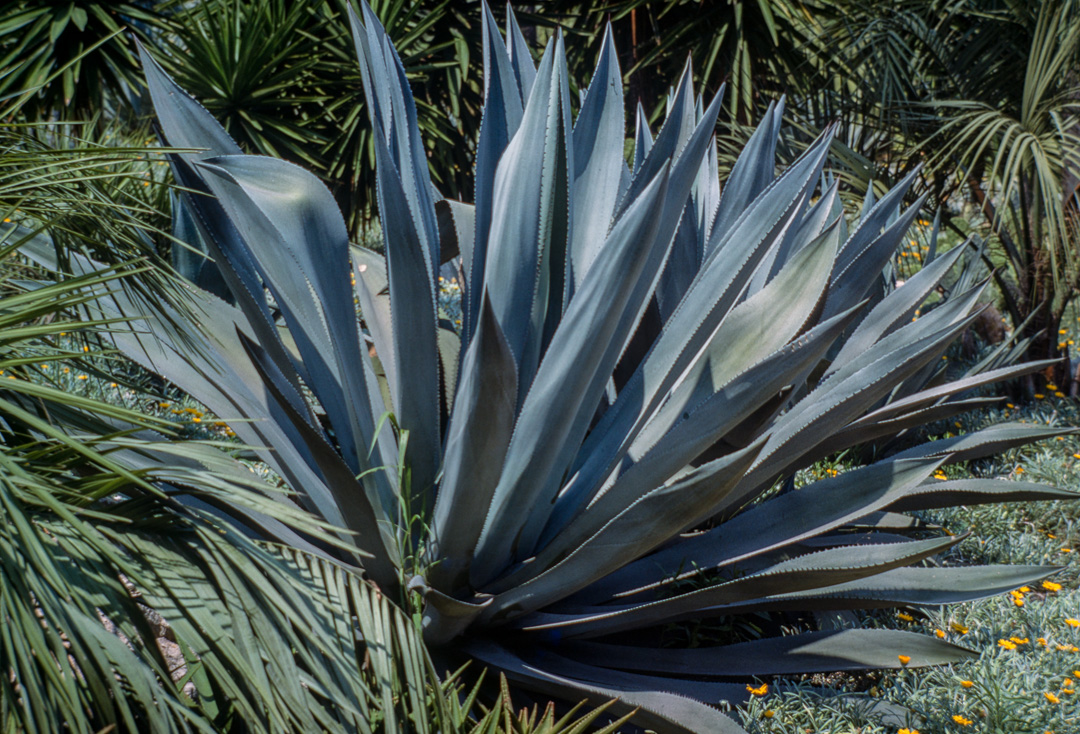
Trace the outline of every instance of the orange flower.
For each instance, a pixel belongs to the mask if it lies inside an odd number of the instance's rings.
[[[1048,591],[1055,592],[1060,591],[1062,587],[1061,584],[1049,581],[1042,581],[1042,588]]]
[[[898,659],[901,664],[902,665],[906,666],[911,660],[910,656],[904,655],[900,654],[902,655],[898,655]]]
[[[953,715],[952,717],[953,721],[959,725],[964,726],[969,726],[974,723],[972,719],[969,719],[961,715]]]
[[[1048,692],[1044,692],[1044,696],[1048,702],[1052,704],[1056,704],[1060,703],[1060,699],[1054,693]]]
[[[969,680],[963,680],[959,682],[962,687],[970,689],[975,685],[973,681]]]
[[[768,690],[768,685],[763,683],[758,687],[754,687],[747,685],[746,689],[751,695],[756,696],[763,696],[767,694]]]

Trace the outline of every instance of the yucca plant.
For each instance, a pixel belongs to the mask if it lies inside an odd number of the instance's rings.
[[[147,78],[165,141],[185,153],[170,156],[186,207],[237,305],[198,291],[199,324],[148,316],[110,334],[117,348],[206,404],[281,477],[295,501],[338,528],[355,549],[312,539],[218,498],[217,507],[249,530],[351,566],[402,603],[420,597],[423,634],[430,646],[476,659],[537,694],[576,701],[618,699],[611,710],[662,731],[740,731],[713,703],[745,699],[749,680],[780,674],[934,665],[976,654],[942,639],[886,629],[807,630],[691,649],[664,647],[660,627],[691,619],[954,603],[1003,592],[1054,573],[1054,567],[941,567],[923,562],[965,538],[933,533],[908,512],[949,505],[1075,497],[1073,493],[1023,482],[935,477],[942,467],[1060,433],[1055,429],[1010,423],[909,448],[867,466],[799,486],[787,481],[818,458],[972,408],[983,399],[955,399],[971,388],[1042,366],[1007,367],[923,389],[950,342],[969,324],[983,283],[975,283],[919,317],[914,315],[961,256],[959,248],[936,259],[899,288],[879,292],[883,272],[921,205],[901,206],[911,177],[870,206],[850,228],[832,184],[821,184],[831,128],[779,177],[773,174],[778,111],[769,114],[721,189],[715,172],[713,132],[720,102],[695,99],[687,68],[656,139],[639,124],[632,163],[625,160],[622,87],[610,32],[576,120],[572,118],[562,37],[552,38],[537,68],[511,15],[505,44],[486,6],[483,17],[486,107],[478,143],[474,204],[443,199],[432,186],[403,67],[376,17],[365,7],[351,18],[376,145],[379,204],[387,257],[351,245],[333,198],[310,172],[274,158],[244,155],[213,118],[144,54]],[[463,323],[460,332],[440,320],[435,293],[440,265],[453,257],[461,275]],[[101,299],[102,316],[126,310],[116,299]]]
[[[149,31],[167,29],[170,23],[151,2],[103,2],[92,0],[71,0],[64,2],[32,0],[11,0],[0,9],[0,101],[22,94],[27,97],[19,112],[32,120],[48,120],[57,115],[64,119],[88,118],[121,101],[128,102],[138,90],[138,67],[133,48],[125,33],[146,39]]]

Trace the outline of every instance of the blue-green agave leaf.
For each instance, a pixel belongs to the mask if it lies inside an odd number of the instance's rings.
[[[564,622],[563,634],[572,637],[592,637],[693,618],[700,618],[704,610],[715,609],[808,589],[820,589],[874,577],[928,558],[959,542],[959,538],[946,537],[923,540],[830,548],[783,561],[762,571],[660,600],[611,608],[609,612],[601,612],[592,616],[580,615]]]
[[[668,244],[657,237],[661,214],[668,192],[668,172],[666,167],[613,228],[603,249],[605,255],[594,263],[573,300],[529,391],[508,450],[502,476],[492,501],[484,531],[476,551],[475,582],[486,581],[485,572],[493,574],[499,563],[505,563],[508,552],[517,553],[518,538],[529,518],[526,510],[536,503],[553,503],[556,487],[588,428],[592,415],[627,337],[624,312],[638,309],[639,304],[631,301],[637,280],[653,276],[644,269],[656,249]]]
[[[953,463],[996,455],[1015,447],[1054,437],[1080,433],[1080,429],[1071,427],[1044,427],[1011,422],[999,424],[961,435],[927,442],[898,453],[894,458],[948,457],[946,463]]]
[[[546,651],[535,664],[531,664],[509,649],[485,640],[475,640],[464,645],[466,652],[484,664],[500,671],[516,684],[544,695],[561,697],[576,701],[584,699],[595,705],[610,702],[613,715],[635,712],[634,721],[653,730],[681,734],[745,734],[744,730],[717,709],[692,698],[644,684],[654,682],[649,677],[628,674],[610,675],[602,669],[575,662]],[[676,687],[679,683],[672,681],[671,686]]]
[[[711,230],[713,234],[709,241],[706,256],[721,242],[747,207],[761,194],[774,179],[776,165],[775,154],[779,121],[783,115],[785,101],[783,97],[776,103],[770,103],[755,131],[741,152],[725,184]]]
[[[1060,571],[1061,567],[1047,566],[999,566],[982,566],[918,568],[899,568],[870,578],[844,583],[818,590],[793,593],[775,597],[774,601],[821,599],[831,601],[832,607],[867,608],[902,605],[935,606],[972,601],[1004,593],[1038,581]]]
[[[722,319],[738,301],[744,281],[797,215],[792,202],[798,200],[816,178],[828,149],[827,133],[794,165],[763,193],[729,236],[732,246],[721,248],[703,267],[678,308],[666,324],[650,352],[584,443],[573,471],[580,474],[575,479],[576,490],[569,491],[568,497],[576,501],[590,494],[616,467],[641,429],[679,377],[706,343]]]
[[[956,247],[946,255],[925,266],[901,287],[894,290],[875,306],[845,342],[843,347],[834,360],[834,365],[845,364],[854,356],[864,351],[883,337],[911,320],[916,312],[949,272],[965,248]],[[831,374],[833,367],[826,373]]]
[[[414,509],[432,507],[435,481],[441,461],[440,366],[438,348],[436,298],[428,261],[424,258],[424,242],[406,205],[406,199],[389,153],[381,138],[376,135],[375,146],[378,169],[377,188],[387,259],[396,384],[390,384],[393,409],[400,427],[410,433],[403,456],[411,475],[411,495],[414,499]]]
[[[486,517],[482,509],[489,506],[499,480],[514,424],[518,388],[515,361],[487,299],[482,302],[482,319],[463,359],[461,370],[462,377],[448,431],[442,480],[434,509],[432,525],[432,555],[438,562],[428,576],[432,586],[448,593],[454,591],[468,579],[469,566]],[[475,511],[461,512],[464,505],[472,507]]]
[[[476,166],[474,171],[475,193],[475,241],[471,258],[471,268],[465,271],[467,289],[463,294],[463,337],[465,344],[471,339],[476,327],[485,279],[489,234],[491,226],[497,166],[521,122],[524,108],[523,97],[506,48],[487,3],[482,2],[482,23],[485,99],[476,152]]]
[[[653,140],[647,117],[639,100],[636,109],[636,121],[634,155],[631,171],[633,175],[637,174],[642,164],[648,155],[653,144]]]
[[[213,175],[206,179],[239,231],[262,246],[250,252],[281,309],[296,341],[311,380],[309,387],[318,397],[336,431],[347,464],[358,474],[370,468],[367,453],[376,436],[371,400],[362,371],[358,370],[360,346],[350,282],[343,275],[349,257],[348,238],[344,223],[330,192],[310,173],[286,161],[256,156],[230,156],[208,159],[198,165]],[[396,499],[380,471],[373,478],[386,510],[396,510]]]
[[[889,505],[888,509],[895,512],[905,512],[963,505],[973,505],[1008,502],[1024,502],[1054,500],[1074,500],[1080,497],[1080,493],[1040,484],[996,479],[984,479],[973,478],[929,482],[919,486],[903,498]]]
[[[621,567],[634,558],[648,553],[711,514],[711,509],[719,499],[735,486],[745,469],[749,468],[761,446],[760,443],[709,463],[706,471],[697,471],[669,485],[658,487],[632,502],[565,557],[555,562],[544,552],[526,567],[531,577],[528,581],[509,579],[503,585],[509,588],[495,597],[485,616],[493,619],[530,612],[579,590],[596,580]]]
[[[600,643],[582,642],[571,644],[566,652],[574,658],[590,659],[605,667],[672,675],[739,676],[791,675],[829,671],[912,668],[940,665],[978,658],[978,652],[929,636],[906,631],[875,629],[847,629],[775,637],[723,646],[688,649],[659,649],[653,654],[642,654],[640,648]],[[907,663],[900,663],[899,654],[909,658]]]
[[[507,54],[520,90],[520,98],[523,106],[530,95],[536,76],[536,67],[528,45],[521,31],[509,2],[506,4],[506,22]]]
[[[397,545],[395,524],[370,500],[363,486],[327,440],[324,434],[308,424],[304,417],[289,408],[289,402],[280,396],[280,391],[290,389],[288,382],[275,373],[276,367],[262,348],[238,331],[241,342],[270,392],[278,397],[287,418],[305,445],[334,499],[346,527],[356,533],[353,539],[357,547],[369,555],[363,561],[364,568],[370,578],[384,588],[394,588],[397,584]]]
[[[905,461],[887,460],[814,483],[798,491],[778,495],[730,519],[720,527],[682,541],[626,566],[578,596],[576,600],[590,603],[635,594],[658,584],[696,575],[702,571],[736,564],[753,557],[833,530],[872,511],[885,507],[919,485],[941,465],[941,460],[922,460]]]
[[[419,134],[415,105],[402,62],[380,22],[366,1],[361,0],[362,23],[350,4],[348,11],[355,45],[358,53],[371,124],[389,151],[404,199],[404,207],[410,214],[431,278],[435,277],[440,262],[438,228],[434,205],[435,195],[428,170],[427,153]],[[383,168],[377,164],[380,183],[383,179]],[[384,222],[384,235],[389,236],[389,229]]]
[[[553,281],[562,284],[561,275],[552,266],[559,251],[565,253],[569,211],[565,202],[570,173],[573,169],[568,84],[562,35],[549,42],[519,127],[499,161],[493,185],[493,215],[488,235],[484,282],[492,307],[518,364],[520,400],[531,381],[539,361],[548,298],[562,300],[562,287],[557,294],[548,292]]]
[[[602,50],[587,96],[575,123],[573,132],[574,174],[570,258],[572,266],[574,288],[579,287],[587,270],[599,253],[607,235],[619,194],[620,176],[625,163],[623,159],[625,138],[622,81],[609,23],[605,31]]]

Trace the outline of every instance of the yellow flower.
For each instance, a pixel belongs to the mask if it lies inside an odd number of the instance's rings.
[[[1048,591],[1055,592],[1060,591],[1062,587],[1060,584],[1054,582],[1046,581],[1042,581],[1042,588]]]
[[[1080,628],[1080,620],[1072,618],[1065,619],[1065,623],[1071,627],[1076,628]]]
[[[904,621],[910,622],[914,620],[914,618],[912,615],[902,612],[898,612],[897,615],[898,618]]]
[[[763,683],[757,688],[747,685],[746,689],[751,695],[756,696],[763,696],[767,694],[768,689],[768,685]]]
[[[1074,670],[1072,674],[1078,678],[1080,678],[1080,670]]]
[[[112,383],[109,383],[109,387],[114,388],[118,387],[118,383],[114,382],[110,382]]]
[[[765,718],[770,719],[774,717],[775,716],[775,712],[774,711],[770,709],[763,712],[764,719]]]
[[[1017,645],[1029,644],[1029,638],[1021,638],[1014,636],[1010,637],[1010,641]]]
[[[904,655],[900,654],[902,655],[898,655],[898,659],[901,664],[906,666],[911,660],[910,656]]]
[[[920,734],[918,730],[914,729],[902,728],[898,730],[897,734]]]
[[[84,344],[83,348],[83,352],[85,353],[90,351],[89,346],[85,346]]]
[[[960,684],[962,687],[970,689],[975,685],[973,681],[969,680],[960,680]]]
[[[1065,548],[1061,548],[1061,552],[1064,553],[1069,553],[1073,552],[1073,548],[1063,547]]]
[[[1061,398],[1065,397],[1065,394],[1061,391],[1055,391],[1054,395],[1057,397]]]
[[[1039,637],[1036,641],[1038,645],[1042,647],[1046,647],[1047,643],[1047,642],[1046,638]]]
[[[1015,473],[1020,474],[1024,473],[1025,469],[1021,466],[1017,466],[1015,470]]]
[[[1050,692],[1044,692],[1044,696],[1046,700],[1053,704],[1056,704],[1060,702],[1060,699],[1054,694]]]
[[[942,638],[943,639],[946,635],[946,634],[943,630],[937,629],[933,632],[938,638]]]
[[[1034,396],[1037,399],[1044,399],[1045,395],[1041,393],[1035,393]]]
[[[84,374],[81,374],[77,376],[78,381],[79,380],[87,380],[88,378],[88,376]]]
[[[1072,687],[1073,683],[1073,681],[1069,678],[1065,678],[1062,684],[1062,688],[1067,688]]]
[[[1062,693],[1069,695],[1074,695],[1075,691],[1074,689],[1068,688],[1062,688]]]
[[[950,628],[954,631],[962,635],[968,633],[969,627],[963,625],[956,622],[950,622]]]
[[[1024,607],[1024,601],[1022,597],[1018,596],[1013,596],[1013,603],[1018,607]]]
[[[998,646],[1003,648],[1007,650],[1016,650],[1016,645],[1012,642],[1005,639],[999,639]]]
[[[963,726],[969,726],[973,723],[973,719],[969,719],[961,715],[953,715],[952,720],[957,724]]]

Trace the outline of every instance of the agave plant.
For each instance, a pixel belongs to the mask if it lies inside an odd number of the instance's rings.
[[[658,627],[682,621],[779,612],[932,606],[998,594],[1049,575],[1054,567],[951,567],[921,563],[964,539],[932,533],[907,512],[950,505],[1075,497],[1073,493],[1024,482],[934,478],[938,468],[1060,433],[1054,429],[1011,423],[915,446],[866,466],[796,488],[787,480],[822,456],[970,409],[984,399],[961,399],[966,390],[1043,365],[999,368],[924,389],[949,343],[970,323],[983,283],[969,283],[937,308],[915,315],[960,258],[960,249],[943,254],[898,288],[881,292],[882,275],[922,203],[902,206],[911,177],[868,207],[849,227],[833,184],[822,177],[831,129],[780,175],[773,175],[779,109],[771,109],[720,191],[713,134],[720,102],[695,98],[688,65],[655,140],[639,116],[632,161],[625,160],[622,87],[610,32],[575,120],[571,112],[563,39],[556,34],[536,67],[511,14],[504,41],[485,6],[483,20],[486,108],[478,141],[474,203],[446,200],[433,188],[402,63],[367,5],[351,18],[376,145],[379,204],[387,257],[350,245],[342,215],[314,174],[275,158],[243,155],[221,126],[144,54],[144,66],[164,140],[181,154],[170,155],[186,211],[220,271],[236,306],[196,289],[201,323],[148,315],[111,334],[117,348],[206,404],[281,477],[295,501],[337,528],[352,550],[311,537],[215,494],[214,505],[250,531],[354,567],[394,599],[420,598],[423,633],[428,645],[473,657],[537,694],[573,700],[618,700],[611,710],[665,731],[740,731],[713,703],[744,699],[748,680],[770,675],[941,664],[976,654],[942,639],[886,629],[814,630],[690,649],[661,646]],[[453,260],[461,274],[463,324],[459,332],[439,317],[436,288],[442,263]],[[100,300],[102,316],[125,310],[114,298]]]

